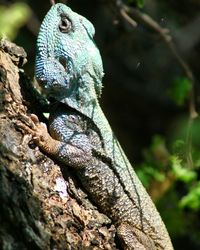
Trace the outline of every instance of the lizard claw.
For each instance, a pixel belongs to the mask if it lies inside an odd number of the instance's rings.
[[[16,121],[15,124],[17,127],[18,128],[23,131],[25,131],[25,133],[29,134],[33,134],[34,128],[33,130],[32,126],[29,125],[29,126],[21,121]]]
[[[31,116],[23,116],[20,118],[24,121],[17,121],[16,123],[17,127],[24,131],[27,133],[32,135],[32,140],[36,145],[41,146],[44,142],[49,136],[47,128],[45,124],[40,122],[39,121],[38,117],[34,114],[29,115]]]
[[[43,151],[47,153],[51,153],[57,150],[57,148],[59,145],[59,143],[56,144],[56,140],[52,139],[48,132],[46,124],[39,121],[38,117],[34,114],[29,115],[31,116],[26,116],[22,117],[21,121],[16,122],[17,127],[26,132],[27,133],[32,135],[32,139],[31,141],[36,145],[40,147]]]
[[[38,124],[39,123],[39,119],[38,118],[35,114],[31,114],[30,117],[34,124]]]

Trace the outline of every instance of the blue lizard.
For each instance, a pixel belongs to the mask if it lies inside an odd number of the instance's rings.
[[[41,85],[45,95],[56,103],[52,106],[49,124],[50,136],[45,126],[32,116],[35,125],[34,129],[29,129],[36,144],[44,151],[55,157],[66,165],[75,168],[79,179],[93,201],[106,214],[111,218],[117,229],[117,233],[124,249],[162,249],[169,250],[173,249],[168,233],[163,222],[152,201],[136,175],[124,153],[100,107],[98,100],[101,94],[102,86],[103,69],[101,56],[93,38],[95,30],[92,24],[84,17],[74,12],[64,4],[55,4],[51,8],[44,19],[38,36],[35,74],[38,81]]]

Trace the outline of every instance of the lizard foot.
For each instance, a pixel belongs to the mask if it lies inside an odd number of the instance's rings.
[[[126,222],[120,224],[117,229],[117,234],[119,237],[125,250],[155,250],[157,249],[152,239],[143,232],[132,225]]]
[[[34,114],[31,114],[30,117],[25,117],[26,119],[26,123],[24,122],[17,122],[16,125],[21,129],[27,133],[32,135],[32,139],[33,143],[40,147],[43,151],[50,154],[54,154],[57,150],[58,145],[59,147],[59,142],[53,139],[48,132],[46,125],[44,123],[40,122],[39,121],[38,117]],[[23,119],[24,121],[24,116]]]

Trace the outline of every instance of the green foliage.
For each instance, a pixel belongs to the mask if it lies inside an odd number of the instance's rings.
[[[187,234],[188,228],[188,215],[187,217],[184,210],[180,208],[179,203],[179,198],[175,190],[171,189],[165,196],[161,198],[157,204],[158,209],[162,212],[162,217],[169,231],[171,236],[178,235],[182,235]]]
[[[193,170],[191,170],[186,167],[185,167],[181,164],[182,162],[182,160],[177,157],[179,156],[172,155],[170,158],[171,165],[172,167],[173,173],[177,180],[180,180],[186,183],[190,183],[192,181],[196,180],[197,176],[197,173]]]
[[[184,140],[180,139],[178,139],[174,141],[172,147],[173,152],[176,152],[177,154],[181,152],[185,146],[185,144]]]
[[[165,177],[164,173],[161,173],[157,166],[155,165],[142,163],[144,164],[140,165],[140,169],[137,172],[137,174],[145,187],[147,188],[150,184],[152,180],[155,180],[160,182],[164,181]]]
[[[199,131],[200,125],[200,117],[196,118],[192,123],[190,127],[189,125],[188,118],[184,117],[178,120],[173,126],[173,131],[171,141],[172,146],[170,147],[171,154],[176,156],[182,161],[180,165],[184,165],[184,167],[188,167],[187,156],[191,155],[193,163],[192,169],[193,167],[196,172],[200,167],[200,135]],[[188,138],[187,139],[189,133],[190,137],[188,141]]]
[[[196,118],[193,122],[191,126],[188,126],[188,122],[186,119],[182,119],[178,122],[174,131],[175,135],[173,138],[172,151],[170,158],[170,164],[174,175],[177,180],[182,182],[186,194],[180,198],[178,204],[181,209],[186,208],[191,210],[196,211],[200,210],[200,184],[198,174],[200,167],[200,136],[199,132],[200,124],[200,118]],[[189,132],[190,136],[189,141],[187,137]],[[188,163],[188,160],[193,161]]]
[[[195,185],[190,187],[190,190],[188,194],[181,199],[180,203],[179,203],[181,208],[183,208],[187,207],[195,211],[196,211],[200,210],[200,182],[197,182]]]
[[[172,85],[170,89],[168,92],[169,96],[173,99],[176,104],[180,106],[183,105],[188,96],[189,92],[191,91],[192,85],[189,79],[188,79],[184,77],[177,77],[172,84]]]
[[[200,131],[199,133],[200,125],[200,117],[199,117],[197,118],[196,118],[192,125],[192,132],[191,130],[193,144],[200,149]],[[199,157],[200,159],[200,156]]]
[[[128,0],[128,3],[135,3],[137,7],[142,8],[144,7],[145,1],[146,0]]]
[[[180,128],[179,139],[174,138],[173,143],[171,148],[167,147],[165,140],[162,136],[156,135],[152,138],[152,142],[148,149],[145,149],[144,154],[144,161],[139,167],[137,173],[146,188],[149,188],[151,184],[155,181],[160,182],[164,182],[168,173],[172,176],[174,181],[171,183],[176,183],[177,181],[182,182],[185,190],[186,190],[186,194],[177,200],[177,206],[179,209],[188,208],[195,211],[200,210],[200,183],[198,180],[198,175],[197,171],[200,167],[200,160],[199,147],[195,147],[195,144],[191,148],[191,152],[189,152],[194,160],[193,168],[191,169],[187,162],[188,146],[183,135],[185,134],[186,130],[185,122],[181,122]],[[194,137],[199,126],[195,125],[191,132]],[[196,123],[199,125],[199,121]],[[174,192],[172,188],[172,193]]]
[[[31,11],[27,4],[20,2],[12,4],[8,7],[2,6],[0,6],[0,36],[3,37],[10,38],[8,39],[13,40],[16,36],[18,32],[18,31],[27,21],[31,14]]]
[[[137,0],[137,5],[139,8],[143,8],[145,3],[145,0]]]
[[[164,181],[165,177],[165,172],[164,174],[165,167],[168,161],[169,155],[168,151],[166,148],[165,141],[163,137],[159,135],[155,135],[152,139],[152,142],[149,148],[144,150],[143,155],[144,153],[144,162],[140,165],[138,169],[137,174],[143,183],[144,186],[147,187],[150,185],[153,180],[159,181],[160,182]]]

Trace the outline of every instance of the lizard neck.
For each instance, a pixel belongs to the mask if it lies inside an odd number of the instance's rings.
[[[112,139],[114,138],[112,130],[100,106],[94,85],[90,84],[90,87],[86,89],[79,86],[79,91],[74,91],[74,94],[61,100],[59,100],[63,103],[76,110],[91,120],[91,122],[95,124],[95,125],[98,129],[101,135],[106,153],[111,156],[110,152],[113,147],[114,140]]]

